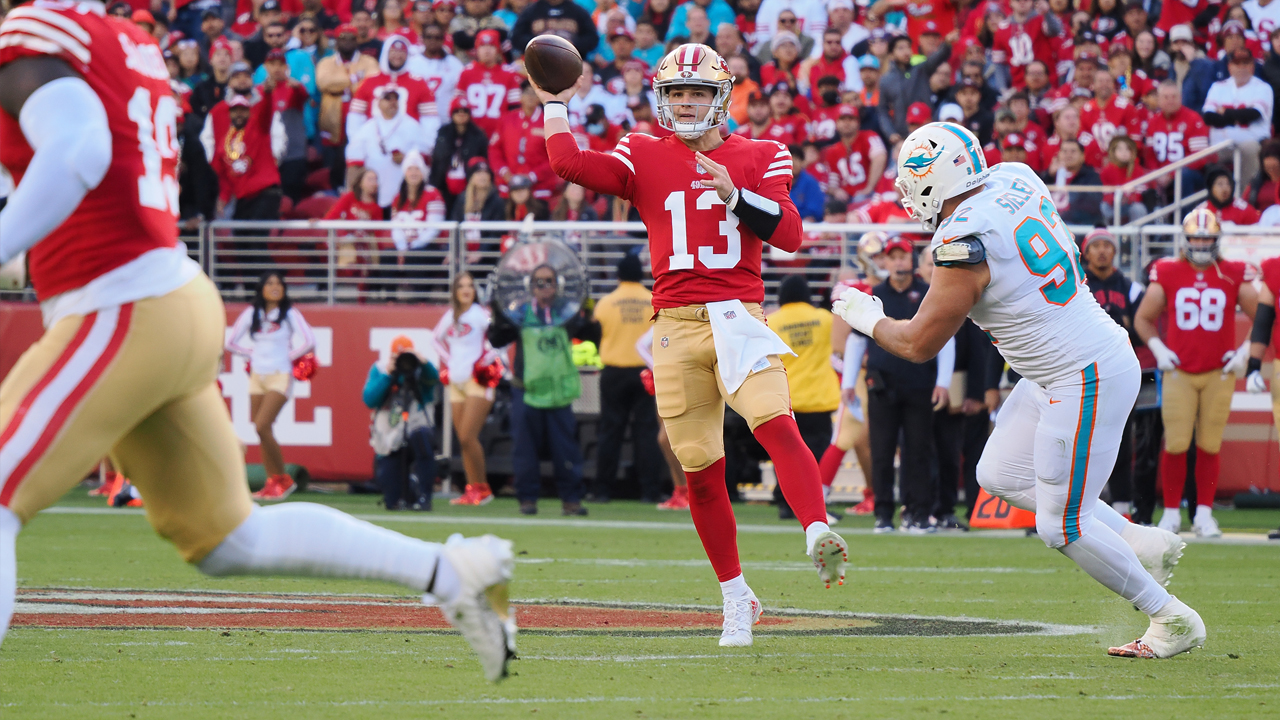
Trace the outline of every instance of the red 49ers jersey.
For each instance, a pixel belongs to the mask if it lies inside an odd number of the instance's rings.
[[[1190,154],[1207,149],[1209,145],[1209,130],[1199,113],[1183,106],[1172,118],[1166,118],[1163,113],[1157,112],[1150,115],[1147,124],[1145,146],[1145,167],[1156,169],[1180,160]],[[1207,157],[1202,163],[1197,163],[1194,167],[1202,167],[1210,161]]]
[[[761,134],[754,134],[751,124],[746,124],[736,130],[734,134],[750,139],[755,139],[779,142],[786,146],[803,144],[807,138],[807,128],[808,120],[806,116],[798,114],[794,114],[782,119],[773,118]]]
[[[992,50],[992,61],[999,64],[1009,64],[1013,87],[1022,87],[1025,82],[1025,69],[1033,60],[1041,60],[1053,73],[1055,50],[1050,37],[1046,35],[1043,27],[1044,17],[1039,15],[1027,19],[1024,23],[1017,23],[1011,18],[1001,22],[994,35]]]
[[[465,98],[471,111],[473,122],[489,136],[501,127],[501,116],[511,107],[519,104],[521,92],[521,78],[501,65],[489,67],[473,61],[461,72],[457,84],[457,93]]]
[[[822,154],[823,161],[832,172],[832,177],[850,198],[867,190],[872,154],[883,154],[887,152],[881,139],[875,132],[868,130],[861,130],[848,148],[840,141],[826,148]]]
[[[376,104],[375,99],[381,96],[383,88],[394,88],[400,99],[400,105],[409,116],[416,120],[433,117],[437,114],[434,94],[425,80],[412,75],[407,72],[401,72],[391,75],[380,73],[366,77],[357,87],[353,94],[349,111],[367,118],[371,116],[371,108]]]
[[[1160,284],[1166,295],[1166,335],[1163,342],[1179,357],[1181,370],[1194,375],[1223,367],[1223,355],[1236,348],[1235,318],[1239,288],[1246,279],[1247,265],[1239,261],[1222,260],[1203,270],[1198,270],[1183,258],[1167,258],[1156,262],[1150,273],[1150,282]]]
[[[41,300],[73,290],[151,250],[175,246],[179,188],[174,174],[179,151],[176,128],[178,108],[169,85],[169,74],[156,41],[132,23],[105,16],[102,3],[38,1],[12,9],[0,26],[0,67],[23,57],[52,56],[63,60],[81,75],[103,103],[112,137],[112,161],[104,178],[85,198],[69,218],[27,253],[32,281]],[[17,120],[0,109],[0,162],[19,184],[33,156]]]
[[[1260,268],[1262,281],[1271,292],[1274,298],[1280,298],[1280,257],[1273,257],[1262,261]],[[1280,341],[1280,336],[1274,332],[1274,326],[1272,336],[1274,342]]]
[[[611,154],[579,150],[570,133],[557,133],[547,139],[552,166],[563,178],[595,190],[631,201],[647,228],[654,284],[652,302],[657,309],[734,299],[757,304],[765,299],[761,267],[762,240],[724,206],[716,191],[700,184],[712,177],[700,167],[694,153],[676,135],[662,138],[636,133],[625,136]],[[729,135],[719,147],[705,155],[725,167],[736,188],[753,192],[776,206],[781,219],[769,242],[787,252],[796,252],[802,242],[800,217],[789,196],[792,177],[790,152],[784,144]]]
[[[1112,96],[1109,103],[1101,106],[1097,100],[1088,100],[1080,111],[1081,129],[1091,134],[1101,148],[1109,148],[1112,138],[1121,131],[1136,139],[1141,137],[1141,124],[1143,116],[1134,103],[1119,94]]]

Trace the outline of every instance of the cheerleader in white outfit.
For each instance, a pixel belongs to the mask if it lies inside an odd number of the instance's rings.
[[[283,277],[278,271],[267,271],[257,285],[251,306],[245,309],[235,322],[225,350],[249,359],[251,372],[249,380],[250,412],[259,437],[262,461],[268,476],[266,486],[253,496],[258,499],[280,500],[292,493],[296,486],[292,478],[286,474],[281,449],[273,434],[272,426],[281,409],[291,396],[293,363],[315,348],[314,334],[300,312],[291,305]],[[301,343],[293,347],[294,334],[301,336]],[[243,344],[246,338],[252,343],[249,348]]]
[[[447,388],[455,433],[459,444],[467,485],[463,495],[450,502],[455,505],[482,505],[492,501],[493,495],[488,483],[484,452],[479,439],[480,432],[493,404],[495,395],[491,373],[496,371],[497,354],[485,339],[491,319],[488,309],[476,301],[475,282],[469,273],[463,272],[456,276],[451,287],[450,308],[435,327],[434,338],[442,369],[442,382]],[[484,368],[485,382],[478,381],[476,368]]]

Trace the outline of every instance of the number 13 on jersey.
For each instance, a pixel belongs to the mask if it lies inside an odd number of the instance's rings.
[[[1066,305],[1075,297],[1078,286],[1085,282],[1085,275],[1080,263],[1079,250],[1050,200],[1042,196],[1039,210],[1043,219],[1028,216],[1015,229],[1015,241],[1023,261],[1031,274],[1050,280],[1039,288],[1046,301],[1056,305]],[[1060,270],[1062,277],[1057,279]]]
[[[672,252],[669,263],[669,271],[694,269],[695,256],[690,252],[688,241],[688,227],[686,205],[686,190],[670,192],[664,203],[664,207],[672,216]],[[742,245],[738,218],[726,209],[726,219],[719,222],[719,234],[727,241],[724,253],[717,253],[713,247],[705,246],[697,248],[697,260],[707,269],[727,269],[736,267],[741,259]],[[696,196],[695,211],[710,211],[715,205],[725,205],[714,189],[708,189],[700,192],[694,191]]]

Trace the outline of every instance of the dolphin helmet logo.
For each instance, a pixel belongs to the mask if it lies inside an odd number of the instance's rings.
[[[932,172],[932,166],[941,156],[941,151],[932,147],[927,143],[921,143],[903,163],[903,168],[916,177],[923,177]]]

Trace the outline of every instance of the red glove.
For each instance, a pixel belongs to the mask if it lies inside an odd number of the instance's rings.
[[[653,397],[655,394],[655,390],[652,370],[646,368],[640,372],[640,378],[647,393]]]
[[[439,373],[439,377],[440,383],[444,386],[450,385],[449,373],[447,364],[443,364],[440,369]]]
[[[309,380],[314,376],[318,366],[314,353],[309,352],[298,358],[293,364],[292,373],[295,378],[300,381],[305,381]]]

